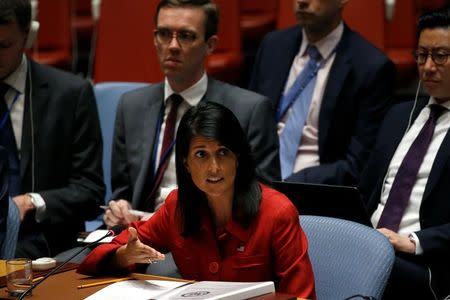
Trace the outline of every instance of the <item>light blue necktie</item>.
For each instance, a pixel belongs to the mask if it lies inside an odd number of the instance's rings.
[[[305,124],[313,94],[318,71],[320,67],[319,61],[322,57],[315,46],[311,46],[307,48],[307,53],[310,58],[305,68],[297,78],[288,92],[282,98],[279,105],[277,113],[277,122],[281,119],[288,109],[292,106],[283,130],[280,136],[280,157],[282,178],[285,179],[292,174],[304,125]]]
[[[19,211],[14,201],[9,197],[9,206],[8,213],[5,240],[4,238],[3,244],[0,250],[1,259],[7,259],[14,258],[15,254],[20,224],[20,218]]]

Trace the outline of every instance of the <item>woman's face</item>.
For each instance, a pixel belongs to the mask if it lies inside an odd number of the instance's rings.
[[[235,154],[230,150],[213,139],[200,136],[195,136],[191,141],[185,163],[185,165],[195,185],[206,194],[209,200],[219,199],[220,200],[233,199],[234,191],[234,184],[238,162]]]

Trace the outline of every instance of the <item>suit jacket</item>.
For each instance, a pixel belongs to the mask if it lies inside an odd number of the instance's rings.
[[[132,206],[136,208],[144,209],[146,197],[150,194],[154,177],[155,164],[152,160],[154,144],[158,142],[157,130],[159,113],[163,104],[164,92],[164,83],[158,83],[126,93],[119,102],[116,117],[112,154],[112,164],[111,168],[113,199],[124,199],[131,200]],[[271,103],[267,98],[249,91],[215,80],[209,77],[207,91],[201,101],[212,101],[224,105],[235,114],[248,138],[257,169],[257,175],[265,181],[277,180],[280,176],[278,146],[278,140],[275,123],[271,117],[273,113]]]
[[[0,145],[0,248],[1,250],[7,227],[6,226],[7,222],[8,210],[9,206],[8,193],[7,158],[7,154],[5,149]]]
[[[100,213],[99,204],[103,202],[105,188],[102,173],[102,142],[96,105],[92,87],[88,82],[75,75],[29,61],[29,74],[27,82],[20,157],[21,193],[35,192],[42,196],[46,204],[46,219],[40,223],[36,223],[34,214],[28,214],[21,226],[19,244],[22,238],[43,234],[48,243],[51,252],[46,255],[54,255],[75,245],[77,233],[84,230],[84,220],[95,218]]]
[[[450,158],[450,130],[445,137],[433,163],[423,196],[419,212],[421,230],[416,232],[424,252],[423,256],[408,256],[407,258],[413,261],[424,260],[426,265],[431,267],[433,283],[438,289],[442,297],[450,293],[450,243]],[[380,200],[384,178],[392,158],[406,130],[413,102],[399,104],[393,107],[386,116],[380,128],[376,143],[367,165],[361,177],[360,189],[370,215],[375,211]],[[413,121],[418,116],[422,108],[426,106],[428,99],[422,99],[418,103],[413,115]]]
[[[358,182],[360,174],[369,154],[370,149],[373,143],[380,123],[388,107],[389,99],[393,93],[395,78],[395,68],[391,61],[380,51],[370,44],[359,35],[345,26],[342,38],[337,46],[335,59],[331,68],[323,97],[319,115],[319,151],[320,165],[304,169],[288,178],[287,181],[294,181],[348,185],[354,185]],[[287,29],[270,33],[264,38],[258,51],[250,84],[250,89],[271,98],[275,108],[282,96],[292,63],[300,48],[302,37],[302,29],[298,25]]]
[[[225,225],[224,229],[228,238],[223,240],[221,250],[218,248],[217,235],[206,201],[201,216],[201,227],[199,233],[191,237],[183,237],[180,233],[180,218],[175,218],[177,203],[177,192],[172,192],[167,198],[166,202],[151,219],[146,222],[137,222],[130,225],[137,228],[139,239],[144,243],[164,253],[170,251],[183,278],[198,280],[231,281],[260,281],[273,280],[276,284],[277,291],[296,295],[302,298],[315,299],[314,286],[314,278],[307,252],[307,241],[304,233],[299,225],[298,212],[290,200],[280,193],[272,189],[262,186],[262,198],[258,213],[247,228],[232,220]],[[97,273],[102,272],[102,262],[113,252],[128,241],[128,231],[123,231],[111,244],[99,246],[89,255],[80,267],[78,271],[82,273]]]

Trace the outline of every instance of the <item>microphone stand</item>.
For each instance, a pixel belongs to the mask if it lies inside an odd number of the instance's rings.
[[[71,260],[82,252],[89,247],[96,244],[107,237],[112,236],[116,233],[112,230],[109,230],[107,234],[92,242],[86,245],[81,249],[76,252],[58,266],[56,267],[45,275],[42,279],[34,284],[31,285],[27,290],[22,293],[18,300],[21,300],[35,288],[41,284],[43,282],[50,276],[54,274]]]

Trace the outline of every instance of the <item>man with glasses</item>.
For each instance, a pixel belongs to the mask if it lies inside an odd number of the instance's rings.
[[[396,258],[393,270],[385,292],[385,299],[444,299],[450,292],[450,126],[450,7],[424,15],[420,19],[418,25],[419,39],[417,49],[414,53],[421,82],[431,97],[396,105],[388,113],[380,129],[377,141],[368,164],[362,176],[360,188],[375,227],[388,238],[396,251]]]
[[[212,101],[222,104],[235,113],[248,137],[256,165],[258,177],[264,181],[270,181],[279,179],[278,141],[271,103],[267,98],[252,92],[214,80],[205,73],[204,65],[206,57],[215,49],[217,42],[218,11],[216,5],[209,0],[162,0],[158,5],[155,18],[156,28],[154,35],[154,42],[161,67],[165,75],[164,82],[130,92],[124,95],[118,107],[115,128],[112,156],[112,179],[113,199],[119,200],[109,202],[109,209],[105,212],[104,221],[109,226],[125,224],[140,218],[130,213],[131,208],[151,212],[157,210],[168,193],[176,184],[174,153],[174,138],[177,125],[186,110],[202,101]]]

